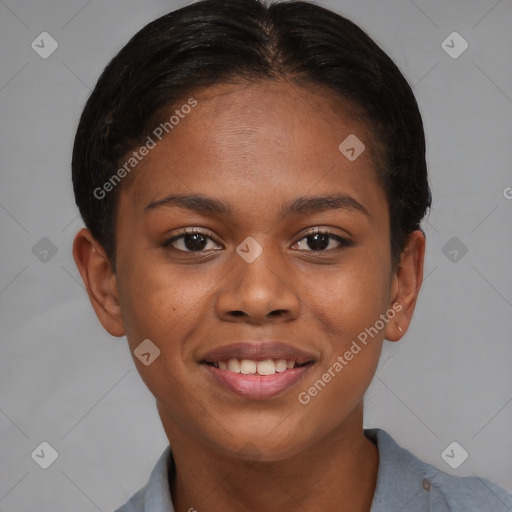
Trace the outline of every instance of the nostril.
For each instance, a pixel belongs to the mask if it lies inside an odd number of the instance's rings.
[[[273,311],[268,315],[273,316],[279,316],[287,312],[285,311],[287,310],[277,310]]]

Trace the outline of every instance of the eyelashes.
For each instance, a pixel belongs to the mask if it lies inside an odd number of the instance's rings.
[[[195,250],[187,248],[187,242],[190,247],[201,247],[204,242],[209,240],[218,245],[221,245],[214,237],[201,230],[194,229],[192,230],[183,230],[182,233],[165,241],[163,245],[168,248],[183,252],[201,253],[202,252],[212,252],[202,248]],[[180,249],[172,245],[182,241],[182,245],[186,249]]]
[[[210,233],[199,228],[189,228],[183,230],[175,236],[166,240],[161,246],[171,250],[183,253],[197,254],[201,255],[223,249],[222,244]],[[292,245],[299,247],[299,252],[304,252],[316,254],[323,253],[332,253],[352,246],[354,245],[352,241],[327,229],[321,228],[316,228],[304,234]],[[338,245],[332,247],[333,243]]]
[[[317,249],[307,250],[304,252],[312,252],[316,253],[321,252],[329,252],[338,250],[349,247],[353,245],[352,241],[346,238],[324,229],[318,229],[308,233],[296,242],[294,245],[298,244],[305,248],[311,243],[312,245],[319,244],[322,249]],[[333,248],[327,249],[332,241],[338,242],[338,246]],[[301,244],[304,239],[306,242]],[[327,246],[324,245],[327,240]]]

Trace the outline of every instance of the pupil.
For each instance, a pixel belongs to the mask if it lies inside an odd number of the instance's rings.
[[[324,249],[328,246],[329,242],[329,236],[325,234],[317,233],[312,235],[308,235],[308,244],[311,249],[316,250],[320,250]]]
[[[206,237],[205,237],[199,233],[192,234],[187,234],[184,238],[184,243],[188,250],[202,250],[206,244]]]

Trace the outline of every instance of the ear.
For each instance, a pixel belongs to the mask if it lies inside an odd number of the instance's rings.
[[[405,248],[400,257],[400,261],[394,273],[391,289],[391,301],[389,305],[396,313],[394,319],[387,324],[385,334],[386,339],[390,341],[396,341],[400,340],[407,330],[411,321],[420,289],[423,279],[423,269],[426,243],[424,233],[420,230],[416,230],[409,235]]]
[[[73,245],[73,256],[84,283],[92,305],[99,320],[103,326],[111,335],[119,337],[125,334],[122,318],[117,283],[117,278],[110,262],[102,246],[97,242],[88,229],[83,228],[76,234]]]

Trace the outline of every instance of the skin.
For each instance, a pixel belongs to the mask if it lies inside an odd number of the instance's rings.
[[[121,189],[117,221],[116,270],[87,228],[77,233],[72,252],[97,315],[106,330],[114,336],[126,335],[132,352],[147,337],[162,351],[149,367],[133,359],[144,381],[154,395],[163,426],[173,450],[178,476],[170,483],[175,510],[234,510],[238,511],[327,510],[369,512],[374,492],[378,465],[378,449],[363,434],[363,396],[377,367],[383,340],[398,341],[408,328],[422,281],[425,238],[419,230],[411,234],[397,266],[391,262],[388,202],[376,175],[372,136],[364,122],[350,115],[347,105],[319,91],[281,82],[262,82],[249,85],[221,85],[193,94],[199,105],[138,164],[134,176]],[[253,341],[276,339],[313,354],[316,362],[301,382],[277,396],[259,401],[249,400],[219,386],[198,362],[205,351],[239,341]],[[403,309],[306,406],[298,402],[297,393],[308,390],[364,330],[396,303]],[[320,196],[336,194],[348,195],[363,206],[367,214],[355,208],[338,208],[281,216],[281,206],[301,196]],[[231,207],[231,213],[214,215],[171,206],[145,207],[171,194],[197,194],[224,201]],[[185,228],[199,228],[207,238],[203,253],[187,252],[183,237],[167,247],[163,244]],[[314,252],[306,236],[318,226],[353,243],[345,247],[332,237],[327,248]],[[340,153],[337,145],[352,133],[365,143],[367,149],[352,163]],[[263,253],[252,263],[245,262],[235,249],[249,235],[263,247]]]

